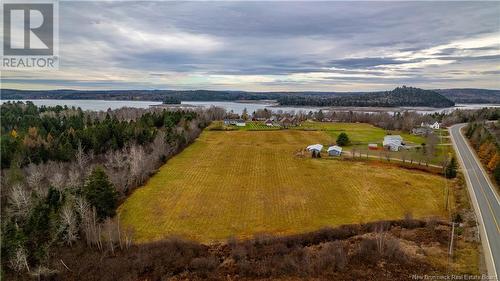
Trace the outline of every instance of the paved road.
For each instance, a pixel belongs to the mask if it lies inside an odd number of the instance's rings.
[[[486,261],[489,276],[494,276],[498,279],[500,274],[500,199],[493,186],[472,149],[467,142],[459,130],[465,126],[464,124],[453,125],[449,130],[459,159],[462,166],[474,207],[478,220]]]

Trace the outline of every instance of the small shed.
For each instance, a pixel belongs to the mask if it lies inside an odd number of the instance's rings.
[[[342,147],[338,146],[330,146],[327,150],[327,151],[330,157],[331,156],[340,156],[342,152]]]
[[[319,144],[315,144],[313,145],[309,145],[307,148],[307,150],[311,152],[313,158],[321,158],[321,152],[323,148],[323,145]]]
[[[374,143],[370,143],[369,145],[368,143],[368,149],[371,150],[378,150],[378,144]]]
[[[266,126],[271,127],[273,126],[273,121],[270,119],[268,119],[264,122]]]
[[[315,145],[311,145],[307,146],[307,150],[310,151],[314,151],[321,152],[323,148],[323,145],[319,144],[313,144]]]

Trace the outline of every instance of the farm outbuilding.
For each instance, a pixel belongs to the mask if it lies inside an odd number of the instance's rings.
[[[323,145],[319,144],[313,144],[315,145],[311,145],[307,146],[307,150],[310,151],[314,151],[321,152],[323,148]]]
[[[319,144],[315,144],[313,145],[309,145],[307,148],[307,150],[311,152],[313,158],[321,158],[321,152],[323,148],[323,145]]]
[[[368,149],[371,150],[378,150],[378,144],[374,143],[370,143],[369,145],[368,143]]]
[[[383,147],[388,149],[392,151],[399,151],[404,145],[403,138],[399,135],[388,135],[384,137],[383,146]]]
[[[330,146],[327,150],[327,151],[330,157],[331,156],[340,156],[342,152],[342,147],[338,146]]]

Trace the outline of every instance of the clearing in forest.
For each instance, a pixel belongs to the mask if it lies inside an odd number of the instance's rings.
[[[324,131],[281,130],[277,131],[211,131],[205,130],[195,142],[178,155],[169,160],[145,185],[134,192],[119,208],[120,219],[123,227],[131,227],[135,230],[134,239],[139,242],[157,240],[173,234],[204,242],[223,240],[231,236],[246,238],[260,232],[279,234],[290,234],[316,230],[322,227],[387,219],[401,219],[407,212],[418,218],[445,215],[444,204],[444,178],[434,175],[371,162],[358,162],[329,159],[326,154],[320,159],[313,159],[308,155],[303,158],[296,156],[296,151],[314,143],[334,143],[334,136]]]

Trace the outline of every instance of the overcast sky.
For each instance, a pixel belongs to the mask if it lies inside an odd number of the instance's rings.
[[[61,88],[86,89],[221,89],[226,90],[277,91],[355,91],[391,89],[401,84],[426,88],[456,88],[460,87],[500,89],[500,2],[254,2],[60,2],[60,69],[54,72],[2,72],[2,88],[52,89]]]

